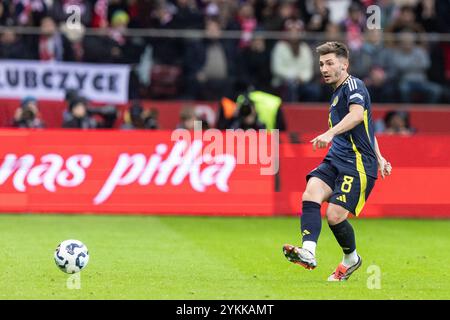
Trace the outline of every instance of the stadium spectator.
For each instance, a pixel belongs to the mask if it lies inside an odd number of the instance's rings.
[[[358,3],[354,2],[349,6],[348,11],[348,16],[342,23],[341,27],[343,31],[346,35],[346,41],[350,52],[360,50],[363,44],[364,39],[363,35],[363,31],[365,27],[365,17],[361,7]]]
[[[177,126],[177,129],[180,129],[193,130],[196,121],[199,121],[196,116],[194,107],[190,106],[185,106],[181,109],[180,114],[180,122]]]
[[[73,97],[69,102],[69,106],[68,110],[63,115],[63,123],[62,127],[65,128],[91,129],[94,129],[98,127],[96,120],[88,114],[88,103],[86,99],[79,97]]]
[[[330,23],[326,26],[325,33],[325,40],[328,41],[335,41],[335,39],[339,39],[343,37],[344,36],[340,27],[338,24]],[[317,45],[322,42],[317,40],[315,44]]]
[[[12,29],[6,29],[0,36],[0,59],[24,59],[28,58],[28,51],[25,44],[21,38],[21,37],[16,34]]]
[[[402,31],[407,31],[415,33],[419,33],[421,34],[425,32],[424,28],[416,21],[415,13],[413,7],[409,5],[402,5],[399,9],[397,14],[392,21],[387,27],[385,31],[389,34],[392,33],[393,35],[386,39],[388,46],[394,46],[396,40],[395,35],[399,35]],[[424,42],[423,37],[419,42]]]
[[[224,31],[226,29],[231,30],[238,30],[239,27],[235,18],[239,7],[239,2],[235,0],[210,0],[204,11],[206,20],[213,19],[217,20]]]
[[[236,112],[233,121],[231,122],[230,129],[241,129],[245,130],[252,129],[257,130],[267,128],[258,118],[258,114],[254,102],[246,96],[242,100],[238,102]]]
[[[182,60],[183,47],[179,45],[183,43],[177,39],[161,37],[152,37],[147,40],[152,48],[152,58],[154,64],[167,65],[177,65],[181,64]],[[149,22],[151,28],[164,30],[169,29],[175,28],[173,19],[176,9],[174,5],[162,0],[161,2],[157,4],[151,14]]]
[[[34,59],[44,61],[74,61],[74,54],[70,42],[58,29],[54,19],[50,16],[46,16],[41,21],[40,29],[41,33],[38,37],[33,39],[32,44],[32,53]]]
[[[257,19],[257,20],[261,25],[261,27],[265,28],[267,27],[266,23],[267,23],[274,20],[277,15],[277,11],[279,6],[279,0],[263,0],[261,1],[256,1],[255,6],[255,15]]]
[[[84,54],[83,59],[85,62],[98,63],[113,63],[119,60],[122,56],[122,51],[120,47],[111,37],[107,36],[89,36],[89,35],[83,38],[83,44]],[[107,25],[101,25],[100,29],[107,31],[108,30]]]
[[[63,128],[95,129],[96,128],[113,128],[117,115],[117,107],[108,105],[100,107],[89,107],[89,103],[87,99],[78,95],[79,94],[71,90],[66,93],[66,100],[68,103],[68,110],[63,113]]]
[[[305,18],[306,30],[316,32],[325,32],[326,28],[329,23],[329,10],[326,5],[326,0],[312,0],[314,1],[299,2],[304,4],[304,14]]]
[[[195,99],[211,100],[221,96],[228,96],[232,95],[235,78],[236,47],[229,41],[220,38],[222,30],[218,21],[214,19],[208,19],[206,23],[206,39],[199,41],[192,41],[186,49],[185,60],[185,69],[187,77],[186,85],[187,97]]]
[[[350,55],[351,65],[351,73],[364,81],[371,95],[372,102],[387,102],[392,101],[394,94],[394,87],[391,83],[394,79],[389,79],[385,69],[390,58],[391,50],[384,47],[381,30],[374,29],[366,31],[366,39],[362,47],[358,50],[354,50]]]
[[[285,21],[291,19],[297,19],[297,12],[295,4],[291,1],[278,1],[276,6],[277,10],[275,16],[272,12],[265,17],[261,25],[267,30],[278,31],[283,31],[285,27]]]
[[[14,24],[20,26],[36,26],[40,25],[42,20],[47,14],[48,7],[45,0],[15,0],[13,1],[3,1],[9,9],[8,11],[12,13],[12,16],[14,20]]]
[[[240,60],[239,62],[240,66],[238,69],[240,73],[238,80],[244,89],[251,86],[264,91],[272,91],[271,80],[272,76],[270,68],[268,68],[271,59],[269,50],[267,50],[266,41],[264,38],[255,34],[251,42],[249,47],[244,49],[240,54]]]
[[[176,3],[176,9],[173,18],[172,26],[176,29],[203,29],[204,25],[203,21],[203,17],[201,13],[198,9],[196,2],[192,0],[176,0],[175,5]]]
[[[435,1],[435,14],[436,12],[438,22],[437,23],[439,31],[440,32],[446,33],[450,33],[450,20],[448,17],[448,12],[450,12],[450,0],[437,0],[439,1]]]
[[[121,129],[125,130],[148,129],[158,129],[158,114],[156,110],[145,110],[140,103],[133,103],[129,108],[124,114],[124,122],[121,126]]]
[[[422,100],[428,103],[438,103],[441,96],[442,90],[441,86],[428,80],[427,71],[430,66],[430,59],[428,53],[421,47],[415,43],[416,36],[411,31],[403,31],[400,35],[400,42],[398,47],[394,49],[390,58],[391,74],[398,76],[401,101],[405,103],[409,103],[418,100],[417,93],[423,95]]]
[[[450,12],[450,1],[445,1],[425,0],[417,3],[415,8],[416,20],[423,27],[426,32],[431,33],[445,32],[450,30],[446,28],[446,24],[450,24],[450,22],[445,22],[445,20],[449,21],[448,16],[448,12]],[[429,49],[431,64],[428,71],[429,79],[434,82],[445,83],[445,68],[441,67],[446,65],[445,58],[445,53],[443,44],[438,42],[428,42],[427,45]],[[441,16],[447,17],[445,19]]]
[[[258,23],[255,17],[254,9],[251,3],[247,2],[243,2],[238,10],[237,21],[239,25],[241,32],[241,36],[239,44],[239,48],[242,49],[248,48],[250,46],[253,33],[258,26]]]
[[[271,61],[271,69],[273,76],[272,84],[280,90],[283,100],[290,102],[299,101],[313,101],[317,100],[320,94],[319,86],[315,83],[311,82],[314,74],[314,64],[312,51],[308,44],[301,39],[301,33],[305,30],[302,21],[298,19],[290,19],[285,22],[286,40],[279,40],[276,44],[272,52]]]
[[[238,96],[236,102],[226,98],[221,99],[219,107],[217,128],[222,129],[232,128],[233,129],[240,128],[269,129],[267,130],[277,129],[281,131],[286,131],[286,126],[283,111],[281,98],[266,92],[252,89]]]
[[[13,123],[13,127],[24,128],[44,128],[44,124],[41,118],[36,98],[32,97],[33,96],[28,96],[23,99],[19,108],[15,111]]]
[[[414,9],[415,11],[415,20],[423,27],[426,32],[439,32],[440,28],[435,9],[436,9],[435,4],[435,0],[425,0],[417,3]]]
[[[398,5],[392,0],[378,0],[376,4],[380,9],[381,20],[381,24],[380,26],[382,30],[386,30],[389,25],[390,25],[397,10]]]
[[[410,118],[408,113],[403,111],[388,111],[382,121],[378,121],[376,127],[376,131],[379,132],[391,135],[395,134],[404,135],[412,135],[415,131],[410,125]]]
[[[82,62],[84,59],[84,50],[83,41],[85,33],[85,28],[81,23],[77,28],[70,27],[66,24],[62,24],[61,30],[64,35],[70,42],[74,57],[74,61],[78,62]]]
[[[105,28],[108,24],[108,10],[109,0],[96,0],[94,5],[93,6],[92,18],[91,25],[94,28]]]
[[[84,44],[84,59],[86,62],[105,63],[136,63],[139,59],[140,55],[143,50],[142,46],[134,44],[131,38],[126,37],[125,35],[130,19],[127,13],[123,11],[115,11],[111,19],[111,28],[104,27],[103,29],[109,34],[106,36],[91,36],[85,37]]]
[[[12,10],[11,9],[12,5],[12,1],[11,0],[7,0],[5,1],[1,1],[0,4],[0,25],[5,26],[10,26],[14,25],[14,20],[11,14]]]

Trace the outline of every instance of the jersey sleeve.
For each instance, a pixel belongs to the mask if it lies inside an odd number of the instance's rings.
[[[348,97],[347,102],[348,100],[348,107],[352,104],[357,104],[362,106],[366,109],[366,100],[364,88],[364,85],[358,81],[354,79],[349,79],[348,84],[348,89],[347,93]]]

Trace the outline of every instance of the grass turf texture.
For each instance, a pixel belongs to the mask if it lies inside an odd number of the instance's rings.
[[[282,254],[282,246],[285,242],[299,244],[298,231],[299,223],[297,218],[234,218],[198,217],[21,215],[0,215],[1,256],[0,273],[0,299],[450,299],[450,281],[448,275],[450,260],[450,220],[351,220],[357,235],[358,252],[363,256],[363,266],[345,283],[329,283],[325,280],[341,259],[341,251],[324,221],[318,248],[318,269],[308,271],[287,261]],[[81,290],[70,290],[66,288],[67,275],[57,269],[53,261],[53,252],[59,242],[71,238],[81,240],[89,247],[90,263],[81,273]],[[381,274],[381,289],[369,289],[367,285],[370,275],[367,271],[370,265],[380,266]]]

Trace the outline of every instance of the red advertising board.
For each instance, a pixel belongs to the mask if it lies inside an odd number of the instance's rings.
[[[201,151],[208,146],[201,140],[193,140],[191,144],[181,141],[175,142],[171,140],[171,132],[73,131],[57,131],[49,130],[39,131],[1,130],[0,134],[2,138],[0,149],[0,195],[1,211],[127,213],[188,214],[228,214],[269,215],[274,213],[273,192],[273,176],[260,175],[260,166],[256,164],[239,165],[234,154],[207,154]]]
[[[302,192],[305,187],[305,175],[319,164],[325,154],[324,150],[314,152],[309,144],[291,144],[284,138],[279,146],[279,159],[270,149],[261,151],[261,137],[256,141],[244,140],[245,144],[230,150],[225,147],[228,143],[225,138],[217,145],[223,145],[223,151],[211,148],[213,140],[205,135],[196,137],[190,142],[175,140],[170,131],[89,131],[47,130],[37,131],[0,129],[0,212],[23,212],[119,214],[236,215],[297,215],[300,210]],[[379,137],[379,143],[384,154],[393,165],[393,175],[385,180],[379,179],[362,213],[361,217],[399,216],[418,217],[450,217],[450,192],[446,182],[450,180],[450,136],[430,136],[423,135],[411,137]],[[279,172],[275,175],[261,175],[262,169],[274,164],[274,158]],[[251,160],[251,154],[259,154],[256,160]],[[245,151],[245,162],[241,157],[241,151]],[[301,141],[308,141],[309,137],[305,136]],[[262,158],[264,152],[271,156]]]

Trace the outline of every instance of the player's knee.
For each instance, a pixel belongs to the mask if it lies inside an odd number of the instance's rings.
[[[343,221],[347,218],[347,214],[343,214],[334,210],[327,210],[326,214],[327,220],[329,225],[334,225],[338,224]]]
[[[312,193],[311,191],[307,189],[303,194],[302,197],[302,201],[310,201],[319,203],[323,202],[321,200],[321,197],[316,194]]]

